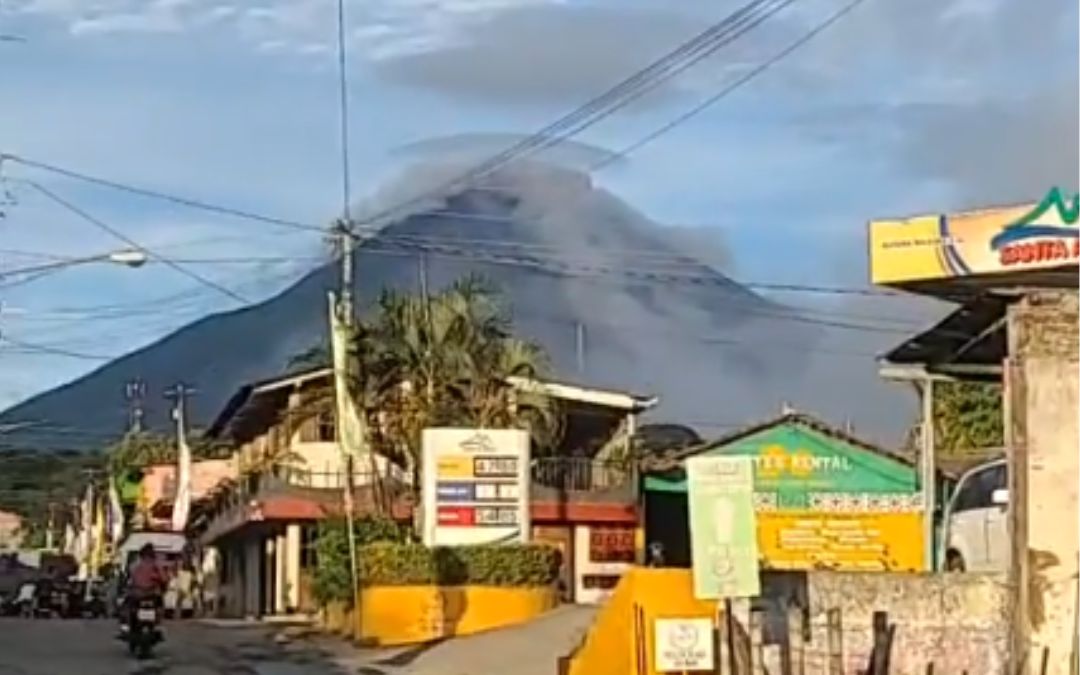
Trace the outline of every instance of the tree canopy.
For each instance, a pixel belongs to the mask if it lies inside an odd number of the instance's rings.
[[[155,464],[178,462],[178,449],[176,439],[170,436],[152,432],[130,433],[106,449],[105,453],[108,459],[108,466],[115,476]],[[207,438],[197,431],[189,433],[188,444],[191,449],[193,459],[226,459],[232,452],[232,448],[228,443]]]
[[[514,427],[528,430],[540,450],[554,445],[561,430],[561,417],[550,399],[512,388],[506,380],[513,376],[536,378],[548,373],[548,358],[536,344],[514,337],[509,312],[495,288],[479,277],[468,277],[427,298],[387,290],[380,296],[373,314],[356,325],[350,348],[350,382],[366,423],[369,445],[380,454],[418,471],[421,433],[425,427],[440,426]],[[316,346],[291,360],[289,366],[326,364],[329,359],[324,347]],[[326,391],[309,396],[308,405],[327,406],[331,400]]]
[[[934,395],[935,445],[943,453],[1002,446],[1004,442],[1002,396],[1002,389],[997,384],[965,382],[944,382],[935,384]]]

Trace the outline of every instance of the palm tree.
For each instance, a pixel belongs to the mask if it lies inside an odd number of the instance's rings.
[[[412,472],[414,489],[420,489],[421,441],[423,429],[435,426],[469,426],[493,428],[521,428],[529,431],[540,453],[556,445],[562,419],[553,401],[534,392],[517,390],[508,383],[508,377],[538,378],[547,372],[548,362],[540,347],[514,337],[510,318],[494,288],[478,277],[468,277],[427,299],[386,290],[379,298],[374,316],[357,324],[351,347],[353,393],[367,423],[368,448]]]

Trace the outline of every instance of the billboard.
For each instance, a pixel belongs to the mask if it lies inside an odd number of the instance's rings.
[[[529,481],[530,439],[527,432],[514,429],[433,428],[424,430],[422,438],[423,462],[423,522],[424,543],[428,545],[462,545],[504,542],[527,542],[529,538]]]
[[[754,597],[760,593],[757,540],[753,493],[753,462],[748,456],[697,456],[686,460],[694,596],[699,599]]]
[[[853,571],[919,571],[924,570],[923,519],[920,511],[851,513],[814,511],[761,512],[758,517],[758,539],[767,568],[779,570],[804,570],[823,569]]]
[[[888,284],[946,279],[970,276],[1003,274],[1076,265],[1080,258],[1078,219],[1080,212],[1080,195],[1066,197],[1055,187],[1038,204],[982,210],[950,215],[930,215],[901,220],[884,220],[871,222],[869,227],[870,243],[871,281],[876,284]]]
[[[741,456],[752,462],[754,507],[756,514],[757,540],[763,569],[781,570],[924,571],[923,499],[918,487],[916,468],[898,457],[854,445],[838,438],[788,422],[731,442],[715,450],[718,456]],[[684,486],[651,476],[646,479],[646,490],[681,491]]]

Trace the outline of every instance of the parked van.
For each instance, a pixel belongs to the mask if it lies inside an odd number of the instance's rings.
[[[1007,521],[1008,501],[1008,480],[1006,460],[1001,459],[979,465],[963,474],[949,502],[945,518],[946,528],[944,565],[946,571],[964,571],[977,572],[1002,571],[1007,570],[1010,546]]]

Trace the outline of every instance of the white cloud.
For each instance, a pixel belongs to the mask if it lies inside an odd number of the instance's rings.
[[[209,0],[50,0],[16,0],[6,8],[10,13],[52,17],[72,34],[80,36],[122,33],[149,33],[179,32],[195,27],[214,25],[231,26],[241,40],[257,51],[266,51],[268,47],[300,56],[321,57],[327,54],[336,35],[337,0],[262,0],[245,8]],[[369,3],[349,2],[346,7],[353,50],[364,58],[375,60],[434,50],[457,44],[465,28],[506,10],[528,6],[561,4],[561,0],[383,0]]]
[[[81,18],[72,22],[69,29],[72,35],[110,34],[115,33],[177,33],[183,31],[183,24],[176,16],[166,12],[149,12],[145,13],[120,13],[93,18]]]

